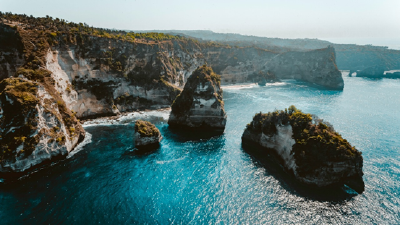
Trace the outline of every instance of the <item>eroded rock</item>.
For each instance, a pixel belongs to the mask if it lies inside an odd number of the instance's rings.
[[[162,136],[158,128],[153,124],[147,121],[139,120],[138,119],[135,123],[135,145],[137,148],[154,146],[158,145],[161,140],[162,140]]]
[[[253,144],[260,146],[264,149],[271,149],[282,159],[282,163],[287,171],[293,174],[298,181],[310,185],[318,187],[323,187],[346,184],[359,193],[364,192],[364,183],[362,179],[363,173],[362,169],[363,165],[363,159],[360,151],[359,151],[339,135],[330,124],[322,121],[323,120],[313,118],[310,114],[306,114],[292,106],[287,110],[263,114],[259,113],[255,115],[252,122],[248,124],[242,136],[242,142]]]
[[[225,128],[227,116],[224,109],[224,103],[222,97],[222,90],[220,86],[220,76],[214,73],[212,69],[204,65],[195,70],[192,75],[188,79],[186,84],[180,95],[176,98],[171,107],[171,112],[168,123],[172,127],[178,127],[196,129],[215,130],[219,130],[223,131]]]

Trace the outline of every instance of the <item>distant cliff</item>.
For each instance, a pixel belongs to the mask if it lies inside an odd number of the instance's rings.
[[[41,30],[32,26],[18,25],[13,28],[9,25],[1,25],[0,29],[9,30],[5,37],[17,37],[11,47],[0,44],[0,66],[3,78],[16,75],[16,69],[25,64],[34,63],[42,65],[51,72],[55,82],[55,87],[69,108],[75,111],[77,117],[84,118],[105,115],[114,115],[119,112],[130,111],[138,109],[164,107],[169,106],[183,87],[188,77],[197,67],[207,63],[217,73],[221,75],[221,84],[259,82],[253,79],[256,74],[274,72],[276,79],[291,78],[306,81],[330,88],[342,90],[344,84],[335,64],[335,54],[333,48],[304,52],[295,52],[277,53],[253,47],[235,47],[209,42],[202,43],[192,39],[182,38],[172,38],[164,40],[142,39],[128,40],[80,32],[70,33],[54,32],[49,28],[41,27]],[[81,30],[91,28],[77,26]],[[29,55],[23,52],[34,52]]]
[[[332,45],[335,49],[337,54],[336,63],[340,70],[362,70],[374,65],[381,66],[386,70],[393,70],[400,69],[400,50],[389,49],[385,46],[360,45],[352,44],[337,44],[322,40],[316,39],[310,39],[306,38],[302,39],[288,39],[250,36],[228,33],[217,33],[205,30],[190,31],[180,30],[167,30],[163,31],[157,31],[171,34],[197,38],[207,41],[217,41],[221,43],[242,47],[251,46],[277,52],[298,51],[306,51],[325,48]]]

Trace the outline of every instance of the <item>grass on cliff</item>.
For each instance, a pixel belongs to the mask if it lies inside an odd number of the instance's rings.
[[[134,126],[135,131],[141,135],[141,137],[152,137],[160,135],[160,132],[156,126],[151,123],[147,121],[139,120],[138,119],[135,123],[135,128]]]
[[[295,141],[292,150],[297,163],[299,166],[297,170],[301,175],[312,171],[319,167],[326,161],[339,161],[353,159],[362,155],[362,154],[338,133],[333,129],[332,125],[313,115],[304,113],[292,105],[288,109],[266,113],[258,113],[253,117],[253,121],[246,128],[255,133],[263,132],[265,135],[272,136],[278,132],[275,126],[291,124],[293,131],[293,137]]]
[[[53,43],[61,41],[67,43],[75,43],[83,41],[84,36],[88,35],[93,36],[116,39],[131,42],[135,42],[136,39],[147,41],[161,41],[177,39],[188,39],[184,37],[161,33],[151,32],[141,33],[129,32],[122,30],[95,28],[85,23],[78,23],[70,22],[66,20],[57,18],[53,18],[49,16],[43,17],[35,17],[22,14],[15,14],[7,12],[0,12],[0,18],[5,20],[5,22],[12,22],[22,24],[27,28],[33,28],[44,31],[46,35]],[[61,39],[57,41],[57,37],[61,37]]]

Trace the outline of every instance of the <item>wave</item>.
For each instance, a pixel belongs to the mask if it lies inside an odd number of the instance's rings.
[[[138,119],[144,119],[148,117],[159,117],[167,121],[169,117],[170,112],[169,108],[164,110],[142,111],[138,112],[134,112],[127,114],[121,116],[117,118],[113,117],[114,118],[100,118],[84,122],[83,127],[97,126],[100,125],[104,126],[121,125],[126,125],[135,121]]]
[[[234,90],[240,89],[253,88],[258,86],[259,85],[253,83],[251,84],[245,84],[229,85],[222,85],[221,88],[224,89],[236,89]]]
[[[67,159],[71,158],[74,155],[80,151],[83,150],[83,147],[88,144],[92,142],[92,135],[88,132],[87,131],[84,139],[81,143],[76,146],[74,150],[73,150],[68,154]]]
[[[183,159],[187,158],[187,156],[183,156],[183,157],[176,159],[168,160],[160,161],[156,161],[157,164],[162,164],[174,162],[183,160]]]

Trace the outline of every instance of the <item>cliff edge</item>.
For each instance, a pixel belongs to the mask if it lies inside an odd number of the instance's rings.
[[[266,62],[265,67],[274,73],[277,78],[282,79],[296,79],[320,85],[330,89],[339,90],[343,90],[344,86],[344,81],[340,72],[336,64],[336,54],[333,47],[329,46],[328,48],[313,50],[305,52],[286,52],[278,55],[271,60]]]

